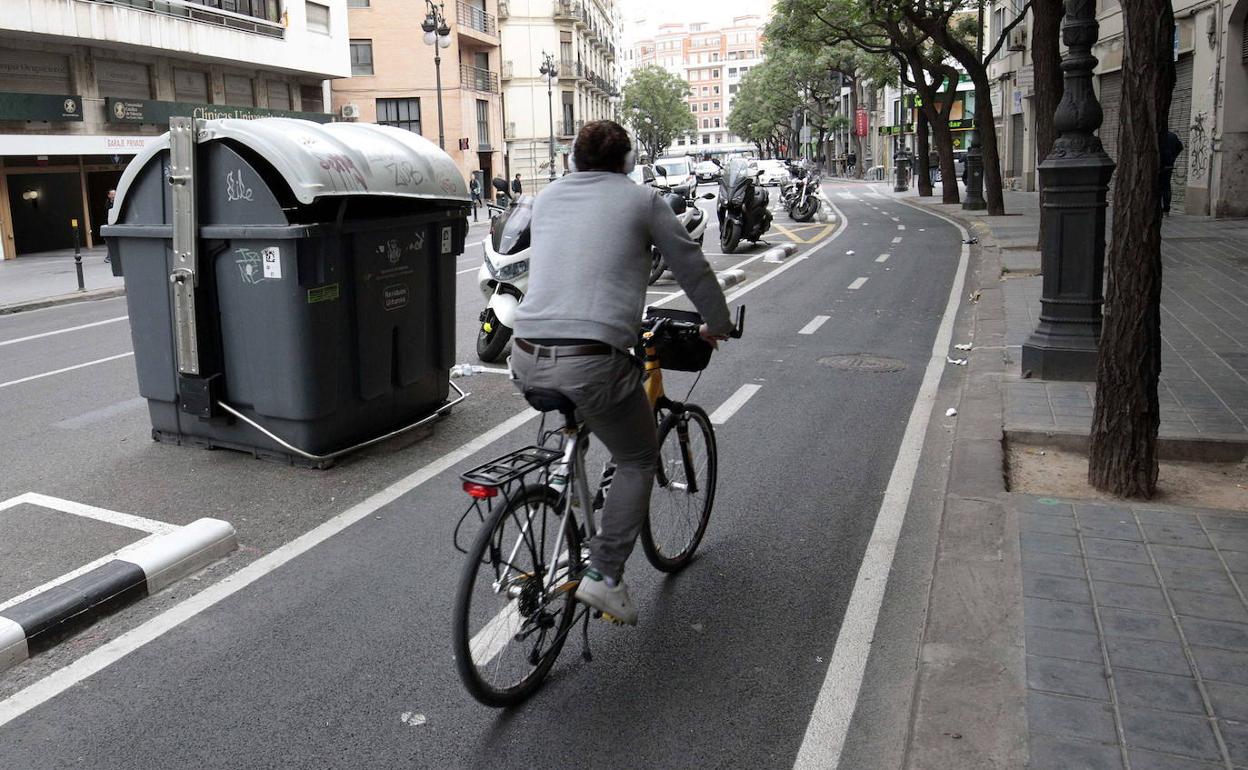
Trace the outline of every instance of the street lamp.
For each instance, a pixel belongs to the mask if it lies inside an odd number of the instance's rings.
[[[963,210],[982,210],[988,207],[983,195],[983,169],[982,146],[979,132],[985,128],[976,121],[970,137],[970,145],[967,151],[965,162],[967,179],[966,196],[962,204]],[[977,61],[983,62],[983,40],[984,6],[983,0],[979,0],[976,42]],[[977,103],[980,96],[976,87],[976,97]]]
[[[905,64],[902,62],[899,74],[899,129],[895,157],[895,179],[894,192],[903,192],[908,190],[907,177],[907,165],[905,142],[905,130],[908,114],[905,99]]]
[[[425,0],[427,8],[427,14],[421,25],[423,32],[423,42],[427,45],[433,46],[435,54],[435,68],[439,141],[440,148],[445,149],[441,77],[440,72],[441,57],[440,50],[449,47],[451,42],[450,35],[451,31],[446,21],[444,13],[444,6],[440,3],[436,5],[430,0]]]
[[[548,110],[550,126],[549,154],[550,170],[550,181],[554,181],[556,177],[555,166],[555,141],[553,115],[553,84],[558,80],[558,68],[555,63],[553,55],[542,51],[543,61],[539,69],[543,81],[547,83],[548,97]]]

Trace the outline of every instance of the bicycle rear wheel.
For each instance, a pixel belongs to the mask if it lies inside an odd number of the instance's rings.
[[[701,407],[689,404],[667,416],[659,428],[660,458],[646,523],[641,533],[643,549],[650,563],[661,572],[677,572],[688,564],[704,535],[713,506],[717,479],[717,449],[713,430],[709,418]]]
[[[558,564],[549,564],[562,519],[560,495],[546,485],[528,485],[516,496],[497,505],[470,549],[457,592],[453,625],[453,646],[458,672],[469,693],[482,704],[497,707],[515,705],[531,695],[540,685],[554,663],[573,624],[576,605],[574,576],[581,568],[581,538],[574,520],[569,517]],[[554,577],[549,590],[545,587],[553,569]]]

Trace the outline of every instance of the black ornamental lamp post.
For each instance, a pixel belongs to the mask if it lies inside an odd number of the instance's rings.
[[[450,46],[450,29],[445,18],[443,4],[435,4],[430,0],[425,0],[427,8],[427,14],[421,25],[423,32],[423,42],[427,45],[433,46],[435,54],[435,68],[437,103],[439,145],[444,151],[445,145],[442,94],[442,87],[440,73],[440,67],[441,61],[440,50]]]
[[[1053,119],[1058,135],[1050,155],[1038,166],[1044,192],[1041,205],[1047,210],[1045,231],[1040,235],[1043,283],[1039,323],[1022,348],[1022,370],[1035,377],[1052,380],[1090,381],[1095,379],[1097,350],[1102,325],[1103,281],[1108,184],[1115,167],[1095,133],[1102,123],[1102,111],[1092,87],[1092,72],[1098,60],[1090,52],[1099,34],[1094,0],[1066,0],[1062,34],[1068,50],[1062,61],[1064,92]]]
[[[905,131],[908,115],[905,98],[905,66],[903,62],[899,76],[899,129],[894,160],[895,172],[894,192],[903,192],[908,190],[907,177],[907,171],[909,163],[905,143]]]
[[[980,131],[985,129],[976,122],[970,138],[970,142],[965,159],[967,180],[965,198],[962,204],[963,210],[983,210],[987,208],[987,203],[983,196],[983,167],[982,146],[980,142]],[[977,60],[982,62],[983,54],[984,0],[978,0],[978,17],[976,41]],[[976,89],[976,99],[980,98]]]
[[[553,84],[558,80],[558,68],[555,63],[553,55],[542,51],[543,61],[539,69],[542,79],[547,83],[548,97],[548,113],[550,126],[549,155],[550,170],[549,177],[552,182],[556,180],[555,161],[555,141],[553,117]]]

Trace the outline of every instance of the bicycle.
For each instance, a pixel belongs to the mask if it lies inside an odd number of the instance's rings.
[[[453,545],[468,556],[457,590],[453,623],[453,641],[457,670],[470,695],[488,707],[515,706],[535,692],[548,674],[577,621],[582,622],[583,658],[590,661],[588,626],[591,616],[602,615],[575,600],[575,590],[588,563],[587,543],[597,532],[596,518],[609,493],[614,467],[605,466],[596,492],[591,496],[585,469],[590,431],[577,422],[573,402],[556,391],[529,389],[524,396],[543,416],[537,443],[492,459],[460,475],[471,502],[454,530]],[[713,348],[698,335],[702,319],[697,313],[649,308],[643,324],[638,347],[644,368],[643,389],[654,408],[661,451],[649,513],[640,535],[644,553],[654,568],[670,574],[688,566],[706,531],[714,500],[717,477],[717,450],[711,421],[701,406],[669,400],[664,391],[662,369],[701,371],[708,365]],[[467,550],[459,544],[460,529],[474,511],[483,526]],[[548,431],[545,426],[547,413],[560,412],[564,426]],[[739,338],[744,331],[744,307],[739,307],[732,337]]]

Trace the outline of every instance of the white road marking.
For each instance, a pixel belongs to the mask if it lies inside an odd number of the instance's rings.
[[[462,275],[467,273],[478,272],[480,269],[479,265],[474,267],[463,270],[457,271],[456,275]]]
[[[756,393],[762,388],[759,384],[744,384],[737,391],[717,408],[710,416],[711,423],[715,425],[721,425],[725,423]]]
[[[134,355],[132,351],[87,362],[6,382],[0,384],[0,388],[8,387],[80,369],[91,366],[116,360]]]
[[[128,319],[128,315],[124,315],[117,317],[103,320],[62,329],[50,331],[9,340],[0,341],[0,347],[11,345],[71,332],[100,326],[126,320]]]
[[[166,534],[179,530],[178,526],[147,518],[97,507],[36,493],[30,492],[7,500],[0,503],[0,511],[24,504],[40,506],[65,513],[154,534]]]
[[[887,253],[882,253],[874,260],[878,263],[886,262],[890,258],[891,254]]]
[[[892,239],[892,243],[896,244],[901,242],[903,238],[902,236],[897,236]]]
[[[840,197],[846,200],[857,200],[857,197],[851,193],[847,191],[841,191],[837,193]]]
[[[911,412],[865,554],[863,558],[827,671],[794,765],[796,770],[837,768],[861,687],[899,536],[904,520],[938,387],[945,368],[945,352],[951,343],[954,323],[964,286],[970,248],[964,243],[941,323],[934,341],[926,370]],[[966,230],[953,220],[933,212],[926,212],[958,227],[963,240],[970,240]]]
[[[904,231],[907,227],[903,224],[899,224],[896,228],[900,231]]]
[[[868,277],[857,277],[847,288],[850,290],[856,290],[860,288],[868,281]]]
[[[812,335],[825,323],[830,320],[830,316],[822,315],[816,315],[809,323],[799,330],[798,334],[808,335]]]
[[[898,222],[900,221],[899,217],[890,217],[894,222]]]
[[[388,486],[304,534],[265,555],[231,575],[38,681],[0,702],[0,727],[24,714],[239,591],[333,536],[463,461],[536,417],[539,413],[530,409],[525,409],[458,448]]]
[[[476,633],[470,641],[470,658],[476,666],[484,666],[494,659],[507,645],[522,627],[524,619],[518,608],[518,602],[512,601]]]

